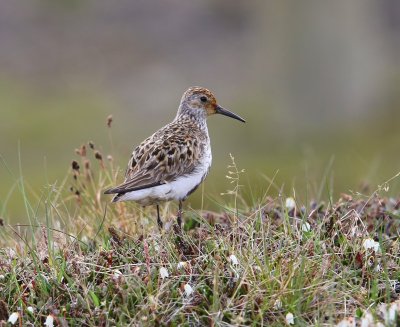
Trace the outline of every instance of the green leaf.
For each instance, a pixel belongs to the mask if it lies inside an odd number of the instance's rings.
[[[93,291],[89,291],[89,295],[90,295],[95,306],[98,307],[100,306],[100,301],[98,297]]]

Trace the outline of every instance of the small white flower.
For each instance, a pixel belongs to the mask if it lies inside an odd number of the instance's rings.
[[[53,315],[49,314],[51,315],[48,315],[44,324],[45,326],[49,327],[53,327],[54,325],[54,319]]]
[[[114,270],[113,278],[114,276],[114,278],[118,278],[123,275],[121,271],[119,270]]]
[[[376,273],[377,272],[381,272],[382,270],[382,268],[380,264],[377,264],[375,268]]]
[[[19,317],[19,313],[17,312],[13,312],[9,317],[8,322],[10,322],[13,326],[16,323]]]
[[[289,312],[288,314],[287,312],[286,319],[286,323],[289,325],[293,325],[294,323],[294,316],[293,314]]]
[[[371,313],[367,312],[364,316],[365,317],[362,317],[360,326],[362,327],[366,327],[373,326],[374,324],[374,319]]]
[[[188,284],[185,284],[184,287],[185,294],[186,296],[190,296],[194,291],[192,287]]]
[[[27,309],[27,311],[33,314],[34,312],[34,308],[32,306],[28,306]]]
[[[187,262],[180,262],[177,264],[177,268],[178,270],[183,269],[187,266]]]
[[[274,302],[274,306],[273,306],[275,310],[278,310],[282,308],[282,301],[279,299],[278,299]]]
[[[229,257],[229,259],[233,266],[234,265],[239,265],[239,262],[237,258],[234,254],[231,254]]]
[[[112,276],[112,279],[116,282],[121,281],[121,280],[123,277],[123,275],[121,271],[119,270],[114,270],[114,272]]]
[[[396,321],[396,317],[398,309],[397,305],[396,303],[392,303],[388,311],[388,321],[390,324],[395,322]]]
[[[309,232],[311,231],[311,227],[309,223],[308,222],[304,222],[302,225],[302,231],[305,232]]]
[[[379,242],[377,242],[370,238],[363,240],[363,246],[365,249],[366,250],[372,249],[374,252],[378,252],[380,248]]]
[[[166,268],[165,267],[161,267],[159,270],[160,277],[163,278],[161,279],[168,278],[169,276],[169,274]]]
[[[7,248],[6,251],[7,254],[10,259],[14,259],[16,256],[16,252],[11,248]]]
[[[0,276],[0,280],[4,280],[5,278],[5,276],[1,274]]]
[[[337,327],[356,327],[356,322],[354,318],[352,317],[348,317],[350,318],[346,318],[339,322],[336,326]]]
[[[294,199],[292,197],[288,197],[285,202],[285,206],[289,211],[295,208],[296,204]]]

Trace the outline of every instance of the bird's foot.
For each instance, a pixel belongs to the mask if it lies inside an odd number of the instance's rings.
[[[181,229],[182,225],[182,210],[179,210],[178,212],[177,219],[177,223],[179,228]]]
[[[157,222],[160,232],[163,228],[163,222],[160,220],[158,220]]]
[[[163,223],[161,219],[159,210],[159,206],[157,204],[157,223],[160,231],[161,231],[163,227]]]

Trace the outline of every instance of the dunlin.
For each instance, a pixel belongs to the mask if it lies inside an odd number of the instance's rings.
[[[127,167],[124,183],[116,187],[106,190],[105,194],[116,194],[112,202],[127,201],[135,201],[143,206],[152,205],[157,205],[157,221],[160,228],[162,228],[162,223],[159,212],[159,206],[160,202],[175,200],[179,201],[179,208],[177,216],[177,221],[180,228],[182,221],[182,202],[203,182],[209,171],[212,160],[210,141],[206,120],[209,115],[220,114],[245,122],[241,117],[219,106],[213,93],[207,89],[200,87],[191,87],[183,95],[175,119],[146,139],[134,149]]]

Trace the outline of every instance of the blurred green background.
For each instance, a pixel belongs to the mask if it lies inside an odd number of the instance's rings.
[[[212,208],[219,195],[231,186],[225,178],[230,153],[234,154],[238,167],[246,169],[242,182],[246,196],[256,198],[266,190],[269,184],[262,176],[272,177],[277,173],[275,183],[288,194],[295,192],[301,198],[311,197],[326,196],[325,175],[336,195],[353,190],[364,190],[365,185],[371,185],[371,190],[400,171],[400,135],[398,126],[400,115],[400,5],[399,0],[267,1],[240,0],[186,1],[170,0],[158,1],[57,1],[35,0],[28,1],[0,1],[0,154],[12,173],[3,164],[0,168],[0,208],[3,215],[17,221],[25,220],[22,198],[18,191],[11,192],[19,174],[18,148],[20,143],[22,171],[30,190],[38,195],[49,185],[64,178],[75,155],[73,149],[90,140],[102,147],[104,154],[113,153],[117,164],[124,169],[134,145],[174,118],[181,95],[188,86],[199,85],[215,91],[220,104],[246,118],[246,125],[223,117],[213,117],[208,121],[212,141],[214,164],[205,186],[205,208]],[[106,127],[106,116],[113,114],[112,140],[115,147],[111,150],[109,132]],[[200,191],[188,201],[195,207],[199,205]],[[399,182],[395,181],[388,192],[396,194]]]

